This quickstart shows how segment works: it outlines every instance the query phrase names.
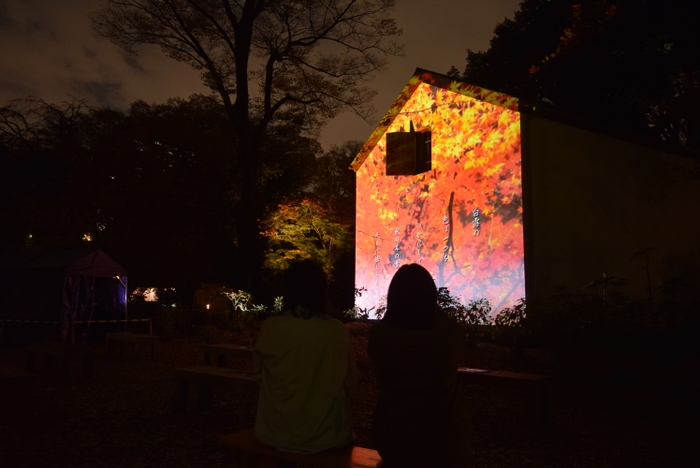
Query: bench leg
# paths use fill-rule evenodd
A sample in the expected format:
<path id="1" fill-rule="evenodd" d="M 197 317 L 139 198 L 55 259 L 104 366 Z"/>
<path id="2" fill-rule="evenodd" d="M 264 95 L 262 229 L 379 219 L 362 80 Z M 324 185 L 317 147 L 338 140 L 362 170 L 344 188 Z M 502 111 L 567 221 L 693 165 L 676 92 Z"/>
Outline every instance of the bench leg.
<path id="1" fill-rule="evenodd" d="M 199 410 L 207 410 L 211 409 L 212 405 L 213 395 L 213 390 L 212 386 L 208 385 L 200 384 L 199 389 Z"/>
<path id="2" fill-rule="evenodd" d="M 107 354 L 110 358 L 114 356 L 114 350 L 115 346 L 118 348 L 117 357 L 125 358 L 127 353 L 127 342 L 122 340 L 109 340 L 106 345 L 107 349 Z"/>
<path id="3" fill-rule="evenodd" d="M 27 354 L 27 361 L 26 366 L 28 371 L 34 371 L 36 363 L 36 352 L 34 351 L 28 351 Z"/>
<path id="4" fill-rule="evenodd" d="M 205 352 L 204 355 L 203 361 L 203 365 L 207 366 L 211 364 L 211 353 L 209 352 Z"/>
<path id="5" fill-rule="evenodd" d="M 250 453 L 239 451 L 236 454 L 236 466 L 242 468 L 296 468 L 298 464 L 280 459 L 271 455 L 262 455 L 255 453 Z"/>
<path id="6" fill-rule="evenodd" d="M 60 356 L 59 361 L 59 370 L 62 380 L 69 380 L 69 376 L 72 360 L 70 354 L 66 351 L 63 356 Z"/>
<path id="7" fill-rule="evenodd" d="M 527 418 L 529 422 L 545 426 L 548 424 L 550 419 L 550 400 L 549 389 L 545 387 L 532 389 L 528 392 L 527 411 Z"/>
<path id="8" fill-rule="evenodd" d="M 252 459 L 255 464 L 251 466 L 258 468 L 297 468 L 297 464 L 293 462 L 281 459 L 271 455 L 267 455 L 249 454 L 248 459 Z M 241 465 L 246 467 L 250 465 Z"/>
<path id="9" fill-rule="evenodd" d="M 46 357 L 46 367 L 47 371 L 51 371 L 55 370 L 56 366 L 56 356 L 49 353 Z"/>
<path id="10" fill-rule="evenodd" d="M 178 395 L 178 410 L 181 412 L 186 412 L 188 404 L 188 387 L 189 385 L 187 381 L 181 381 L 180 383 Z"/>
<path id="11" fill-rule="evenodd" d="M 235 452 L 236 467 L 241 468 L 264 468 L 264 463 L 260 463 L 260 455 L 258 454 L 239 451 Z"/>
<path id="12" fill-rule="evenodd" d="M 540 423 L 543 425 L 548 425 L 550 421 L 551 415 L 551 411 L 550 400 L 551 402 L 550 389 L 548 388 L 541 388 L 539 394 L 539 403 Z"/>
<path id="13" fill-rule="evenodd" d="M 218 357 L 217 363 L 218 367 L 226 367 L 227 363 L 227 356 L 225 355 L 219 354 Z"/>
<path id="14" fill-rule="evenodd" d="M 91 355 L 85 355 L 83 365 L 83 378 L 86 379 L 92 378 L 94 374 L 94 357 Z"/>

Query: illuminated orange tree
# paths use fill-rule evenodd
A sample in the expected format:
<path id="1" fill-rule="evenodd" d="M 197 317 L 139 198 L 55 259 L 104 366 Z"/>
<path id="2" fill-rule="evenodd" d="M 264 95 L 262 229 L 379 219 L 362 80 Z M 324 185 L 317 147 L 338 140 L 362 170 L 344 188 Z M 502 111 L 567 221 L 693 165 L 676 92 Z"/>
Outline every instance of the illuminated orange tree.
<path id="1" fill-rule="evenodd" d="M 312 259 L 319 263 L 329 277 L 333 276 L 334 265 L 338 258 L 347 247 L 348 241 L 348 226 L 335 220 L 329 210 L 310 198 L 305 198 L 298 201 L 285 201 L 269 214 L 265 221 L 266 230 L 264 234 L 268 240 L 268 248 L 266 252 L 264 266 L 271 270 L 285 270 L 294 260 Z"/>

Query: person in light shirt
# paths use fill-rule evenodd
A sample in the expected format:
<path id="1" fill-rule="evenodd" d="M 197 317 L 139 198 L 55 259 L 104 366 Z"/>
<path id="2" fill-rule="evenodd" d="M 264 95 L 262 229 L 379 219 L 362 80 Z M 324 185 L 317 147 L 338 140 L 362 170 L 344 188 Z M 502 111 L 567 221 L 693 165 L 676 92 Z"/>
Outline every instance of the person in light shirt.
<path id="1" fill-rule="evenodd" d="M 286 452 L 315 453 L 332 448 L 351 444 L 353 439 L 351 420 L 351 401 L 357 390 L 357 372 L 353 351 L 348 332 L 340 321 L 327 316 L 327 280 L 322 268 L 314 262 L 302 261 L 291 265 L 285 275 L 284 305 L 282 313 L 268 318 L 263 322 L 254 353 L 255 376 L 260 386 L 254 433 L 262 443 Z"/>

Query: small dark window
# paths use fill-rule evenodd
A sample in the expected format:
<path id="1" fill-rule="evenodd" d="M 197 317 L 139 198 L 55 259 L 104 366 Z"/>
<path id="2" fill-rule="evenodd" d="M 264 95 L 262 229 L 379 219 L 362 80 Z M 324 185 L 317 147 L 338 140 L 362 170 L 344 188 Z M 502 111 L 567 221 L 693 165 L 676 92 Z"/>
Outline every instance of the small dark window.
<path id="1" fill-rule="evenodd" d="M 431 170 L 431 132 L 427 130 L 416 132 L 395 132 L 386 134 L 386 175 L 416 175 Z"/>

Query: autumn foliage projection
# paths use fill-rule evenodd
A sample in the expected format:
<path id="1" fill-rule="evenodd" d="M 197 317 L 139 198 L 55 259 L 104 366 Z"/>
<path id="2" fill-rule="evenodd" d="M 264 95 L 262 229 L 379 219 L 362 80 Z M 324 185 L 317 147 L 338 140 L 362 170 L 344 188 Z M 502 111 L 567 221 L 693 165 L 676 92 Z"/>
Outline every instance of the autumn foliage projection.
<path id="1" fill-rule="evenodd" d="M 418 262 L 430 271 L 439 287 L 444 286 L 465 301 L 488 298 L 495 312 L 514 303 L 526 294 L 524 284 L 520 123 L 516 99 L 511 97 L 447 79 L 443 76 L 421 71 L 413 77 L 352 164 L 357 173 L 356 254 L 356 287 L 367 289 L 357 301 L 359 307 L 374 307 L 386 293 L 391 278 L 402 264 Z M 411 122 L 416 131 L 428 129 L 432 132 L 432 170 L 415 176 L 385 176 L 386 132 L 409 131 Z"/>

